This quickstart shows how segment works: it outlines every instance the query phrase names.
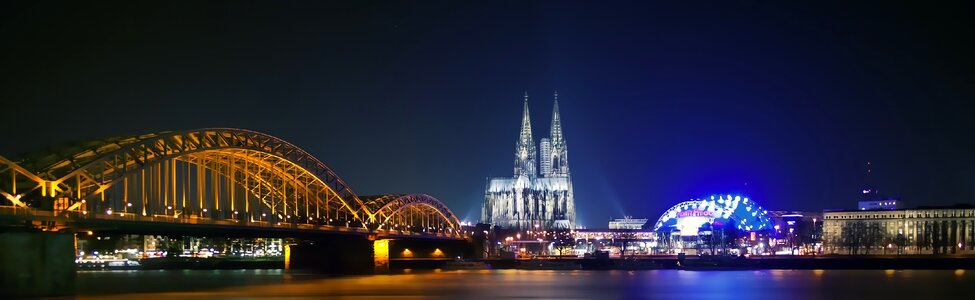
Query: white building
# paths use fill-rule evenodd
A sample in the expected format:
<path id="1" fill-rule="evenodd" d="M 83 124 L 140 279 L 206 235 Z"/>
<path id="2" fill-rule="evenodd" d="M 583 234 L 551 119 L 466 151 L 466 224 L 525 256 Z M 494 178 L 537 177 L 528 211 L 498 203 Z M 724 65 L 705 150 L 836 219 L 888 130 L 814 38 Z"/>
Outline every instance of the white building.
<path id="1" fill-rule="evenodd" d="M 950 207 L 923 207 L 914 209 L 837 211 L 825 212 L 823 216 L 823 233 L 824 253 L 851 254 L 975 254 L 975 207 L 959 205 Z"/>
<path id="2" fill-rule="evenodd" d="M 628 216 L 621 219 L 617 219 L 610 221 L 608 225 L 610 229 L 627 229 L 638 230 L 642 229 L 645 224 L 647 223 L 648 219 L 634 219 Z"/>

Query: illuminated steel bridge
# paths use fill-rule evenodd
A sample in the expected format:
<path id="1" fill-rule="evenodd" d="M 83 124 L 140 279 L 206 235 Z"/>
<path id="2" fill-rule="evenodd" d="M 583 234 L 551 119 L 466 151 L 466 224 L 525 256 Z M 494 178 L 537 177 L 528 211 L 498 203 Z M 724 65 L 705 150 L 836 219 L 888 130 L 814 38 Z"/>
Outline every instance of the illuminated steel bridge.
<path id="1" fill-rule="evenodd" d="M 234 226 L 389 235 L 404 235 L 446 238 L 464 238 L 463 232 L 456 216 L 439 199 L 423 194 L 358 197 L 344 181 L 318 159 L 298 147 L 278 138 L 259 132 L 227 128 L 212 128 L 195 130 L 166 132 L 67 144 L 28 154 L 15 160 L 0 158 L 0 216 L 19 217 L 51 226 L 99 221 L 167 223 Z"/>

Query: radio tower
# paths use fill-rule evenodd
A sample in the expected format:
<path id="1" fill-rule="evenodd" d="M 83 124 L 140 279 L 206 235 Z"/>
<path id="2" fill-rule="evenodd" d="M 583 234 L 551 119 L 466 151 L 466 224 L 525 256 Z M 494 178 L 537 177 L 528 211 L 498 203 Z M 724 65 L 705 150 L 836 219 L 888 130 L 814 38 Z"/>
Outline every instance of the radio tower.
<path id="1" fill-rule="evenodd" d="M 872 177 L 872 165 L 870 161 L 867 161 L 866 164 L 865 183 L 863 188 L 862 193 L 863 200 L 877 200 L 879 197 L 879 191 L 873 186 Z"/>

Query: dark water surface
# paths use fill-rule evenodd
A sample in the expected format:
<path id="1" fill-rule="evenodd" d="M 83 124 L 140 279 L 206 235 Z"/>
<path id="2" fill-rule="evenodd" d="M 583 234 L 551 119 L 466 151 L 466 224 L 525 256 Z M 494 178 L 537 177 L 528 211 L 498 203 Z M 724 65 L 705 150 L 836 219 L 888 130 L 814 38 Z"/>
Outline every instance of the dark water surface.
<path id="1" fill-rule="evenodd" d="M 288 298 L 293 299 L 346 298 L 365 299 L 495 299 L 499 298 L 568 299 L 638 299 L 642 298 L 665 299 L 969 299 L 975 289 L 975 270 L 771 270 L 749 271 L 691 271 L 669 270 L 631 271 L 548 271 L 530 270 L 454 271 L 416 271 L 402 274 L 334 277 L 277 270 L 237 270 L 193 271 L 168 270 L 164 271 L 112 271 L 78 272 L 78 298 L 139 299 L 192 299 Z"/>

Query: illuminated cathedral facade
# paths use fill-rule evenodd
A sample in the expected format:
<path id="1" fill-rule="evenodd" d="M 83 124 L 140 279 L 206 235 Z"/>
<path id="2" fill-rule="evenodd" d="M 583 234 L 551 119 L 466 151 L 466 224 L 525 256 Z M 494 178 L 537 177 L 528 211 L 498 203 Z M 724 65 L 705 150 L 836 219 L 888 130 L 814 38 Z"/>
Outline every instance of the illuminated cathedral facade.
<path id="1" fill-rule="evenodd" d="M 536 230 L 573 228 L 575 221 L 575 210 L 572 185 L 567 156 L 567 147 L 562 131 L 558 102 L 558 92 L 554 96 L 554 104 L 549 137 L 540 139 L 537 149 L 533 138 L 528 105 L 528 94 L 525 95 L 520 134 L 516 143 L 513 173 L 513 177 L 488 178 L 486 187 L 484 203 L 482 209 L 482 222 L 506 228 Z"/>

